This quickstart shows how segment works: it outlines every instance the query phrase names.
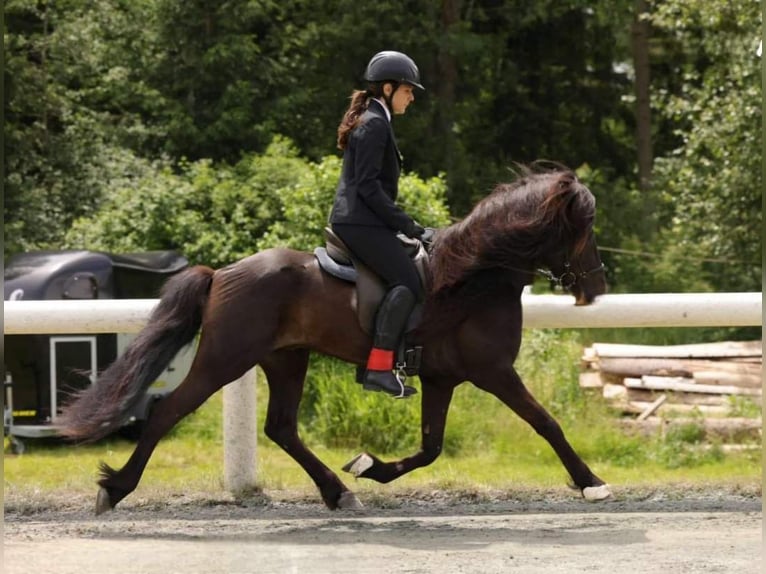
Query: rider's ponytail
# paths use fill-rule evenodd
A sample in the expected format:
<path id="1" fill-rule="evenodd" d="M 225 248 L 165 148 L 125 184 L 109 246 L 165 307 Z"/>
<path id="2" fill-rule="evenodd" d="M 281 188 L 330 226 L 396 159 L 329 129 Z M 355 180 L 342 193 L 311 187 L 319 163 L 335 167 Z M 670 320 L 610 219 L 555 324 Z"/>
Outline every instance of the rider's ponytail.
<path id="1" fill-rule="evenodd" d="M 345 149 L 349 138 L 350 132 L 358 126 L 362 115 L 367 108 L 369 99 L 372 95 L 371 90 L 355 90 L 351 96 L 351 102 L 338 128 L 337 147 L 341 150 Z"/>

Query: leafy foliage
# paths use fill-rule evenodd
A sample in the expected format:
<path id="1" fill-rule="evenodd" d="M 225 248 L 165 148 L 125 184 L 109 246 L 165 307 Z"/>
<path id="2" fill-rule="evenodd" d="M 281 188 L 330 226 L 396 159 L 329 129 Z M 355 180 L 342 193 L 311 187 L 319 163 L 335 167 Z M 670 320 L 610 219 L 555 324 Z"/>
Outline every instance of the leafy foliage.
<path id="1" fill-rule="evenodd" d="M 327 156 L 319 164 L 309 163 L 294 184 L 281 188 L 277 194 L 281 203 L 281 217 L 275 220 L 267 232 L 258 243 L 258 249 L 276 246 L 283 246 L 307 250 L 324 243 L 323 230 L 326 225 L 340 173 L 341 163 L 339 157 Z M 445 190 L 445 181 L 439 176 L 424 181 L 415 174 L 409 173 L 402 176 L 399 183 L 400 193 L 398 201 L 412 217 L 426 226 L 437 227 L 446 226 L 449 222 L 449 214 L 444 202 Z"/>
<path id="2" fill-rule="evenodd" d="M 160 249 L 178 249 L 193 262 L 220 267 L 267 247 L 280 246 L 309 250 L 325 241 L 322 235 L 340 173 L 340 161 L 332 155 L 315 164 L 300 158 L 294 145 L 286 138 L 276 138 L 263 154 L 247 154 L 235 166 L 215 165 L 209 159 L 181 163 L 178 171 L 162 164 L 142 178 L 116 191 L 95 215 L 76 219 L 64 240 L 65 247 L 127 252 Z M 411 214 L 428 225 L 441 226 L 448 222 L 447 208 L 444 203 L 444 182 L 439 177 L 424 181 L 413 174 L 407 174 L 401 180 L 401 198 Z"/>
<path id="3" fill-rule="evenodd" d="M 4 146 L 5 158 L 5 254 L 39 247 L 56 247 L 73 219 L 93 212 L 109 189 L 141 177 L 150 171 L 150 163 L 140 158 L 129 145 L 140 141 L 145 130 L 139 111 L 152 94 L 138 73 L 142 58 L 149 58 L 144 43 L 149 33 L 143 28 L 148 2 L 120 3 L 108 0 L 39 3 L 28 0 L 13 0 L 5 4 L 6 31 L 5 106 Z"/>
<path id="4" fill-rule="evenodd" d="M 658 4 L 652 20 L 655 27 L 664 33 L 664 40 L 674 55 L 673 67 L 681 81 L 675 90 L 663 89 L 657 93 L 656 105 L 665 120 L 673 125 L 676 146 L 670 153 L 656 160 L 655 181 L 660 201 L 658 246 L 665 254 L 658 279 L 662 286 L 675 286 L 681 277 L 695 282 L 684 287 L 730 290 L 759 290 L 761 283 L 761 244 L 757 232 L 762 226 L 761 113 L 761 65 L 755 53 L 755 41 L 760 35 L 760 11 L 754 2 L 735 6 L 721 0 L 702 3 L 679 1 Z"/>
<path id="5" fill-rule="evenodd" d="M 181 163 L 179 174 L 166 165 L 130 186 L 119 189 L 95 216 L 76 220 L 65 241 L 65 246 L 123 252 L 159 249 L 179 249 L 193 262 L 219 267 L 253 253 L 258 240 L 280 214 L 280 190 L 296 183 L 307 168 L 306 162 L 298 158 L 296 149 L 286 140 L 277 138 L 264 154 L 246 156 L 234 166 L 216 166 L 209 160 Z"/>
<path id="6" fill-rule="evenodd" d="M 618 291 L 757 290 L 760 284 L 760 98 L 761 70 L 754 52 L 762 18 L 754 2 L 735 7 L 723 0 L 649 2 L 655 167 L 653 190 L 637 191 L 630 33 L 634 2 L 569 0 L 445 2 L 413 1 L 405 9 L 384 3 L 226 0 L 182 2 L 175 0 L 65 0 L 58 2 L 10 1 L 6 3 L 5 138 L 5 256 L 27 249 L 94 246 L 134 249 L 169 247 L 183 250 L 194 260 L 220 264 L 276 242 L 304 246 L 317 243 L 333 181 L 335 128 L 372 52 L 386 47 L 404 50 L 418 62 L 425 87 L 405 116 L 393 119 L 405 166 L 402 197 L 422 222 L 438 226 L 447 212 L 432 213 L 411 202 L 447 202 L 451 215 L 460 217 L 498 182 L 508 180 L 510 165 L 541 159 L 557 160 L 577 170 L 599 199 L 598 233 L 613 288 Z M 285 158 L 266 149 L 286 137 Z M 408 198 L 410 174 L 415 188 Z"/>

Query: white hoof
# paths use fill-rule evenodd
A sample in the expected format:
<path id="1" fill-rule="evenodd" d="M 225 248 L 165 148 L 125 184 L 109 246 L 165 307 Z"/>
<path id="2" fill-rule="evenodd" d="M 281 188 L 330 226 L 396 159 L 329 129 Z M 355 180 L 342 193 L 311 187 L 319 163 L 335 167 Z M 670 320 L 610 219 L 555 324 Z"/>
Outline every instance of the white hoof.
<path id="1" fill-rule="evenodd" d="M 108 493 L 105 488 L 101 487 L 98 492 L 95 510 L 95 514 L 98 516 L 105 512 L 112 510 L 112 506 L 111 506 Z"/>
<path id="2" fill-rule="evenodd" d="M 343 470 L 352 474 L 358 478 L 367 470 L 373 466 L 374 462 L 372 458 L 364 452 L 355 458 L 343 467 Z"/>
<path id="3" fill-rule="evenodd" d="M 606 484 L 603 485 L 590 487 L 585 487 L 582 491 L 583 496 L 587 501 L 594 502 L 601 501 L 610 498 L 612 494 L 610 487 Z"/>
<path id="4" fill-rule="evenodd" d="M 355 494 L 349 491 L 346 491 L 341 494 L 338 501 L 338 509 L 345 510 L 361 510 L 365 507 L 363 505 L 355 495 Z"/>

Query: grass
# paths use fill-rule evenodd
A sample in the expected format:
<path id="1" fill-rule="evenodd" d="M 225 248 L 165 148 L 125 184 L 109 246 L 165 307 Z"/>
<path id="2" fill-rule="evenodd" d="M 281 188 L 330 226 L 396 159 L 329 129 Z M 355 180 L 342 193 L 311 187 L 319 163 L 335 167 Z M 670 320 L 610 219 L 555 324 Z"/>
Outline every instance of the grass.
<path id="1" fill-rule="evenodd" d="M 457 456 L 443 456 L 432 465 L 414 472 L 388 485 L 381 485 L 368 481 L 354 481 L 349 477 L 343 480 L 359 494 L 382 496 L 411 491 L 453 490 L 466 492 L 501 491 L 508 493 L 535 490 L 566 492 L 567 474 L 557 460 L 546 452 L 547 445 L 539 444 L 539 449 L 503 454 L 493 451 Z M 95 495 L 96 468 L 101 460 L 118 467 L 126 461 L 134 445 L 123 439 L 75 449 L 37 445 L 21 456 L 5 455 L 5 500 L 53 497 L 58 500 L 68 495 Z M 670 487 L 693 484 L 699 487 L 719 486 L 728 490 L 749 491 L 760 490 L 760 451 L 725 455 L 722 459 L 686 468 L 670 468 L 653 461 L 637 466 L 619 466 L 606 460 L 590 461 L 593 470 L 614 486 L 616 491 Z M 149 464 L 135 496 L 148 499 L 182 495 L 218 498 L 224 495 L 222 480 L 222 448 L 220 444 L 201 443 L 176 436 L 160 446 Z M 257 466 L 258 487 L 273 498 L 301 496 L 320 500 L 313 483 L 291 458 L 270 444 L 259 443 Z M 317 447 L 314 452 L 331 468 L 337 471 L 356 451 Z"/>
<path id="2" fill-rule="evenodd" d="M 507 437 L 494 445 L 490 441 L 475 451 L 443 456 L 430 466 L 416 471 L 388 485 L 344 479 L 356 492 L 383 496 L 409 490 L 452 490 L 480 492 L 484 490 L 523 491 L 534 489 L 566 491 L 567 474 L 547 444 L 515 420 L 515 415 L 508 412 Z M 655 456 L 644 453 L 641 447 L 645 440 L 610 434 L 608 442 L 596 429 L 592 435 L 573 438 L 571 442 L 597 474 L 617 488 L 651 488 L 684 484 L 721 485 L 727 488 L 750 490 L 759 487 L 761 476 L 761 450 L 709 456 L 708 451 L 692 445 L 685 450 L 682 443 L 663 443 Z M 127 462 L 135 443 L 121 439 L 109 439 L 94 445 L 72 447 L 28 441 L 26 453 L 19 456 L 6 454 L 4 458 L 4 493 L 6 499 L 50 494 L 57 498 L 66 494 L 94 494 L 100 460 L 118 468 Z M 136 494 L 141 497 L 193 494 L 216 497 L 222 494 L 223 446 L 218 431 L 200 439 L 199 430 L 220 419 L 221 398 L 216 394 L 177 431 L 160 444 L 149 464 Z M 313 483 L 294 461 L 261 434 L 258 445 L 257 470 L 258 487 L 271 496 L 305 496 L 318 498 Z M 331 469 L 338 471 L 359 449 L 311 445 L 313 450 Z M 698 451 L 700 459 L 682 466 L 668 464 L 668 459 L 679 458 Z M 412 452 L 388 452 L 388 458 L 397 458 Z"/>
<path id="3" fill-rule="evenodd" d="M 599 476 L 614 486 L 616 491 L 670 487 L 674 485 L 718 486 L 760 494 L 761 452 L 757 442 L 748 450 L 726 453 L 719 444 L 700 441 L 699 428 L 693 424 L 672 433 L 648 438 L 629 435 L 616 426 L 614 414 L 596 397 L 587 398 L 576 383 L 582 344 L 577 333 L 537 330 L 525 334 L 525 344 L 516 366 L 535 395 L 558 420 L 574 448 Z M 404 492 L 461 491 L 479 493 L 490 490 L 508 493 L 538 490 L 567 492 L 568 475 L 550 447 L 531 428 L 497 400 L 466 383 L 458 388 L 449 413 L 444 453 L 435 463 L 386 485 L 342 477 L 351 488 L 364 496 L 383 497 Z M 419 400 L 395 401 L 376 393 L 365 393 L 351 380 L 354 370 L 344 364 L 323 362 L 313 365 L 301 412 L 301 433 L 309 447 L 335 472 L 363 448 L 389 461 L 415 453 L 419 443 Z M 186 495 L 219 498 L 226 495 L 223 488 L 222 399 L 220 391 L 178 426 L 157 448 L 132 499 Z M 93 495 L 100 460 L 118 469 L 127 461 L 135 445 L 124 439 L 110 438 L 96 444 L 74 447 L 29 439 L 24 455 L 4 454 L 4 500 Z M 300 496 L 320 502 L 313 482 L 292 459 L 258 431 L 257 479 L 259 489 L 272 498 Z M 258 379 L 258 422 L 262 427 L 269 392 L 262 377 Z M 741 413 L 760 417 L 760 410 L 738 404 L 731 407 Z"/>

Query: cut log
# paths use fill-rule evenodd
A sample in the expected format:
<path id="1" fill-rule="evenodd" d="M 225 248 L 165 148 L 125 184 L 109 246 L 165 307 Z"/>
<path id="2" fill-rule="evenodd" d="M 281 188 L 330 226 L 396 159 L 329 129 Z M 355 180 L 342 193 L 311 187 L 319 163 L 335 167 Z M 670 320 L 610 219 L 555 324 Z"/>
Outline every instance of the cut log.
<path id="1" fill-rule="evenodd" d="M 667 391 L 662 393 L 666 398 L 668 404 L 706 405 L 717 406 L 729 406 L 730 397 L 726 395 L 699 393 L 684 393 Z M 605 385 L 604 398 L 608 400 L 616 399 L 620 399 L 632 401 L 651 402 L 657 399 L 659 395 L 657 391 L 646 389 L 642 389 L 628 388 L 622 385 Z M 757 402 L 760 397 L 747 397 Z M 618 387 L 623 389 L 622 393 L 617 389 Z M 609 390 L 608 395 L 606 390 L 608 386 Z"/>
<path id="2" fill-rule="evenodd" d="M 759 340 L 741 342 L 729 341 L 725 342 L 667 346 L 655 345 L 634 345 L 603 343 L 593 343 L 592 348 L 599 358 L 610 357 L 643 357 L 666 358 L 707 358 L 740 357 L 762 357 L 762 344 Z"/>
<path id="3" fill-rule="evenodd" d="M 579 383 L 582 388 L 598 388 L 602 387 L 606 384 L 623 384 L 623 376 L 608 374 L 597 371 L 586 371 L 580 373 Z"/>
<path id="4" fill-rule="evenodd" d="M 624 385 L 620 385 L 616 384 L 607 383 L 603 385 L 603 389 L 602 394 L 605 399 L 610 400 L 628 400 L 629 396 L 628 389 Z"/>
<path id="5" fill-rule="evenodd" d="M 591 363 L 592 367 L 606 373 L 637 377 L 644 375 L 680 376 L 692 377 L 694 372 L 738 374 L 744 375 L 746 379 L 756 379 L 760 384 L 761 374 L 761 363 L 746 363 L 724 360 L 709 360 L 666 358 L 638 357 L 605 357 Z"/>
<path id="6" fill-rule="evenodd" d="M 599 372 L 595 371 L 588 371 L 580 373 L 579 378 L 579 386 L 582 388 L 599 388 L 603 387 L 604 383 L 601 376 Z"/>
<path id="7" fill-rule="evenodd" d="M 667 400 L 667 396 L 664 394 L 659 397 L 653 402 L 637 417 L 636 421 L 642 421 L 646 419 L 655 413 L 660 406 Z"/>
<path id="8" fill-rule="evenodd" d="M 695 393 L 702 393 L 736 395 L 761 395 L 761 388 L 748 388 L 725 385 L 715 385 L 699 384 L 695 383 L 693 379 L 678 377 L 668 377 L 644 376 L 640 378 L 624 378 L 625 387 L 655 390 L 684 392 Z"/>
<path id="9" fill-rule="evenodd" d="M 761 374 L 732 373 L 719 370 L 699 371 L 696 370 L 692 372 L 692 377 L 696 383 L 701 384 L 724 385 L 730 385 L 739 387 L 756 388 L 762 388 L 763 382 Z"/>
<path id="10" fill-rule="evenodd" d="M 687 415 L 693 413 L 699 413 L 704 416 L 721 417 L 728 417 L 731 413 L 731 407 L 727 404 L 722 402 L 710 404 L 696 404 L 672 402 L 669 397 L 662 405 L 662 413 L 665 415 Z M 606 400 L 609 407 L 625 415 L 639 415 L 652 405 L 656 398 L 655 396 L 649 400 L 636 400 L 626 396 L 615 396 Z"/>
<path id="11" fill-rule="evenodd" d="M 716 418 L 727 417 L 730 413 L 730 409 L 728 406 L 708 405 L 697 405 L 673 403 L 665 402 L 662 407 L 662 412 L 664 416 L 675 415 L 689 415 L 695 413 L 699 413 L 706 417 Z M 626 401 L 621 403 L 616 403 L 609 405 L 625 414 L 635 415 L 639 415 L 647 409 L 652 403 L 648 401 Z"/>
<path id="12" fill-rule="evenodd" d="M 586 362 L 591 362 L 598 361 L 599 358 L 594 348 L 592 347 L 586 347 L 583 352 L 582 360 Z"/>
<path id="13" fill-rule="evenodd" d="M 670 428 L 681 425 L 696 424 L 701 426 L 706 438 L 716 438 L 735 441 L 762 437 L 762 420 L 746 418 L 710 418 L 701 420 L 693 418 L 663 419 L 659 417 L 650 417 L 640 422 L 635 419 L 624 419 L 617 422 L 621 427 L 637 431 L 643 434 L 652 435 L 663 430 L 666 431 Z"/>

